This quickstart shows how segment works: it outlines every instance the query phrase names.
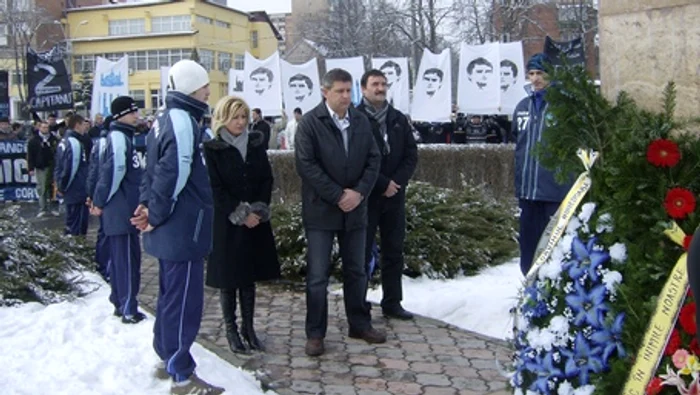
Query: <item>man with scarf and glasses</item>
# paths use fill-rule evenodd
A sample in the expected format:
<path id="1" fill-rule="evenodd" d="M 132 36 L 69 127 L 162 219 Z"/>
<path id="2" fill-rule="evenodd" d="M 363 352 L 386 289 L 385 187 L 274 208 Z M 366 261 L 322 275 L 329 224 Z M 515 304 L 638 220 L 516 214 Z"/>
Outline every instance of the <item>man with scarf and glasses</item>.
<path id="1" fill-rule="evenodd" d="M 387 79 L 380 70 L 368 70 L 361 79 L 363 100 L 357 108 L 368 117 L 372 126 L 374 136 L 382 156 L 380 172 L 376 183 L 368 199 L 368 222 L 365 261 L 370 263 L 377 227 L 380 232 L 380 250 L 381 256 L 380 265 L 383 296 L 381 303 L 383 314 L 388 317 L 404 320 L 411 320 L 414 316 L 402 307 L 402 275 L 404 267 L 403 248 L 404 244 L 406 219 L 405 214 L 405 189 L 417 165 L 417 146 L 407 117 L 387 102 Z"/>

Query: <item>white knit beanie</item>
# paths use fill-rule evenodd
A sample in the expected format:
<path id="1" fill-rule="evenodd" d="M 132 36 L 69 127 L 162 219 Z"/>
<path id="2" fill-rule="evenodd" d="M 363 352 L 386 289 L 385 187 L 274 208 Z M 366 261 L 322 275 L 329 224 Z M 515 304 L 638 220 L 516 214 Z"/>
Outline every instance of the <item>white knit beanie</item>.
<path id="1" fill-rule="evenodd" d="M 209 77 L 208 73 L 201 65 L 194 61 L 186 59 L 177 62 L 170 68 L 168 76 L 168 85 L 170 90 L 180 92 L 184 94 L 189 95 L 208 84 L 209 84 Z"/>

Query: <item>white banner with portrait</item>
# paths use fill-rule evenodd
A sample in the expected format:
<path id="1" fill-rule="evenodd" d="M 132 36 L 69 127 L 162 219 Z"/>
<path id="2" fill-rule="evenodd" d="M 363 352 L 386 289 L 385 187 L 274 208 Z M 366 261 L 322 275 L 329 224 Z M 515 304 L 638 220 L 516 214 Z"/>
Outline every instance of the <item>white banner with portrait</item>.
<path id="1" fill-rule="evenodd" d="M 527 75 L 524 63 L 524 59 L 522 41 L 506 43 L 500 45 L 500 78 L 501 100 L 501 114 L 512 115 L 518 103 L 527 96 L 524 87 L 526 83 Z"/>
<path id="2" fill-rule="evenodd" d="M 300 65 L 294 65 L 281 59 L 281 67 L 282 85 L 285 111 L 289 120 L 293 117 L 293 112 L 295 108 L 300 108 L 303 115 L 321 103 L 322 99 L 317 60 L 314 58 L 309 61 Z"/>
<path id="3" fill-rule="evenodd" d="M 336 68 L 344 69 L 351 74 L 353 79 L 352 88 L 352 101 L 353 105 L 357 105 L 361 102 L 362 96 L 360 85 L 361 78 L 365 71 L 364 62 L 363 57 L 354 57 L 350 58 L 326 59 L 325 63 L 326 67 L 326 72 Z"/>
<path id="4" fill-rule="evenodd" d="M 493 43 L 473 46 L 462 43 L 460 50 L 460 55 L 458 79 L 458 103 L 459 111 L 468 114 L 495 114 L 499 112 L 500 104 L 500 96 L 499 68 L 500 56 L 499 43 Z"/>
<path id="5" fill-rule="evenodd" d="M 232 96 L 243 97 L 244 87 L 244 70 L 229 69 L 228 95 Z"/>
<path id="6" fill-rule="evenodd" d="M 422 58 L 414 87 L 413 98 L 411 109 L 411 117 L 413 121 L 432 122 L 451 122 L 452 85 L 451 87 L 451 58 L 449 49 L 445 49 L 439 54 L 435 54 L 425 48 Z"/>
<path id="7" fill-rule="evenodd" d="M 106 117 L 111 114 L 111 103 L 116 97 L 129 95 L 129 85 L 128 81 L 129 77 L 128 56 L 125 55 L 120 59 L 116 61 L 111 61 L 105 58 L 97 57 L 94 75 L 90 112 L 93 116 L 99 113 Z"/>
<path id="8" fill-rule="evenodd" d="M 409 79 L 410 75 L 408 65 L 408 58 L 373 58 L 371 62 L 373 68 L 383 72 L 387 79 L 387 100 L 398 110 L 406 114 L 410 111 L 410 88 Z"/>
<path id="9" fill-rule="evenodd" d="M 159 102 L 159 106 L 164 106 L 166 96 L 169 89 L 169 73 L 170 67 L 166 66 L 160 66 L 160 89 Z"/>
<path id="10" fill-rule="evenodd" d="M 251 109 L 258 108 L 261 110 L 264 117 L 271 116 L 281 116 L 282 112 L 282 101 L 280 63 L 279 54 L 277 51 L 266 59 L 260 61 L 247 52 L 245 54 L 243 97 Z"/>

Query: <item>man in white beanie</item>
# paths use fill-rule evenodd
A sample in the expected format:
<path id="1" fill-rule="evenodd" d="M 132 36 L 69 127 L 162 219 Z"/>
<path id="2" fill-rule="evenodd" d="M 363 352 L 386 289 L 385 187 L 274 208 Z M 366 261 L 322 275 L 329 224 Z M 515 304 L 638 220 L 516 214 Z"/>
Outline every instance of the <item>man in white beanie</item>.
<path id="1" fill-rule="evenodd" d="M 209 254 L 212 241 L 213 200 L 206 165 L 200 148 L 202 135 L 199 131 L 199 122 L 208 109 L 207 100 L 210 94 L 208 73 L 202 66 L 191 60 L 181 60 L 171 67 L 169 74 L 169 87 L 164 108 L 160 110 L 147 138 L 147 165 L 141 188 L 140 204 L 130 222 L 142 231 L 145 251 L 160 260 L 160 285 L 154 329 L 154 349 L 162 361 L 156 369 L 155 376 L 162 379 L 172 378 L 171 394 L 220 394 L 225 390 L 210 384 L 195 375 L 196 364 L 190 352 L 200 327 L 203 307 L 204 285 L 204 257 Z"/>

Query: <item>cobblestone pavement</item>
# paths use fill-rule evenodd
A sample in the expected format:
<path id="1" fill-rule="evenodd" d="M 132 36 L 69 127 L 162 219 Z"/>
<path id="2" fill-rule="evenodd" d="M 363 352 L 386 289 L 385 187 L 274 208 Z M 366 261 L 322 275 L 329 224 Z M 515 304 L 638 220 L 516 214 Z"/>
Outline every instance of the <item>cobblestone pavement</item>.
<path id="1" fill-rule="evenodd" d="M 305 298 L 303 288 L 280 285 L 258 286 L 256 306 L 256 328 L 267 349 L 266 353 L 257 353 L 247 357 L 231 353 L 226 340 L 216 290 L 206 288 L 204 316 L 198 342 L 231 364 L 255 372 L 265 388 L 272 389 L 280 395 L 312 394 L 323 395 L 506 395 L 506 379 L 498 370 L 498 363 L 505 364 L 509 361 L 509 349 L 505 342 L 472 333 L 438 321 L 422 317 L 409 321 L 388 320 L 381 316 L 380 307 L 373 307 L 373 323 L 375 327 L 387 331 L 388 343 L 377 345 L 370 345 L 360 340 L 348 338 L 342 297 L 329 294 L 329 319 L 325 354 L 318 358 L 309 358 L 304 354 L 305 336 L 304 332 Z M 139 299 L 143 308 L 154 312 L 158 286 L 158 262 L 144 253 L 142 265 L 142 288 Z M 62 222 L 59 218 L 40 220 L 32 219 L 37 225 L 55 228 L 60 227 Z M 91 221 L 90 228 L 93 237 L 97 221 Z"/>

